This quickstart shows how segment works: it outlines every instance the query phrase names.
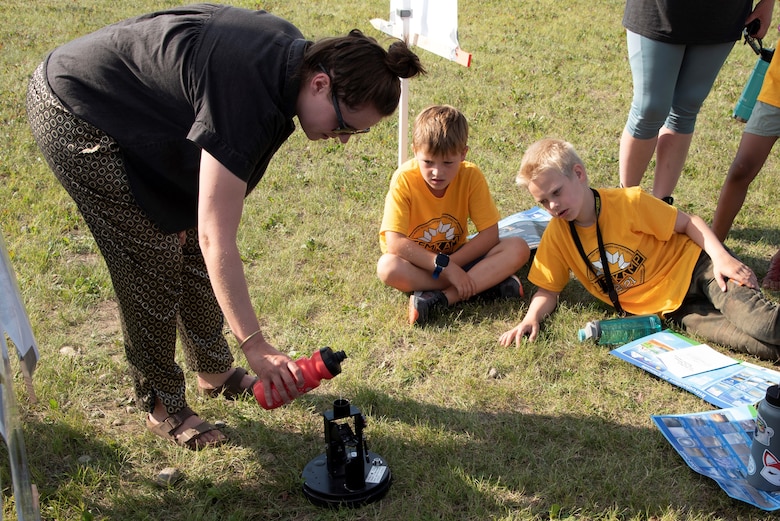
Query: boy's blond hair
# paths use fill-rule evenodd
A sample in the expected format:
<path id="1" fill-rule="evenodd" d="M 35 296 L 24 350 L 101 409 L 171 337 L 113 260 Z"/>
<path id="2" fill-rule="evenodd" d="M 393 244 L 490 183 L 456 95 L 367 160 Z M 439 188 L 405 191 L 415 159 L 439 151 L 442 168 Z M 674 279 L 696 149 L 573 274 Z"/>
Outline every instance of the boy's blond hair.
<path id="1" fill-rule="evenodd" d="M 584 165 L 571 143 L 559 139 L 547 138 L 533 143 L 526 151 L 521 161 L 521 166 L 516 178 L 516 183 L 520 186 L 526 187 L 540 175 L 549 170 L 555 170 L 570 178 L 574 175 L 574 168 L 576 164 Z"/>
<path id="2" fill-rule="evenodd" d="M 468 137 L 468 124 L 464 115 L 457 109 L 448 105 L 434 105 L 423 110 L 415 119 L 412 138 L 412 148 L 416 151 L 426 150 L 430 155 L 439 156 L 464 153 L 467 149 Z"/>

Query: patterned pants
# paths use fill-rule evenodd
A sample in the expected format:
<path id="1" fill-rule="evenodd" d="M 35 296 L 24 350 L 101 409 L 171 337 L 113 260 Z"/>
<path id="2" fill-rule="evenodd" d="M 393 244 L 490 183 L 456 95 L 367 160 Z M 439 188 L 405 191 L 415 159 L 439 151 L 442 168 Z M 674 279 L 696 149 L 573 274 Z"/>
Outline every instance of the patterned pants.
<path id="1" fill-rule="evenodd" d="M 233 357 L 223 333 L 224 317 L 213 293 L 195 230 L 187 230 L 185 244 L 181 245 L 178 235 L 163 233 L 137 204 L 129 186 L 121 152 L 117 143 L 103 132 L 70 113 L 50 91 L 42 64 L 36 70 L 29 84 L 27 96 L 28 119 L 35 139 L 54 174 L 75 202 L 87 224 L 107 265 L 118 301 L 126 354 L 138 399 L 144 409 L 151 412 L 158 399 L 171 415 L 186 406 L 184 374 L 174 359 L 178 327 L 183 346 L 187 367 L 196 372 L 219 373 L 229 370 L 233 363 Z"/>

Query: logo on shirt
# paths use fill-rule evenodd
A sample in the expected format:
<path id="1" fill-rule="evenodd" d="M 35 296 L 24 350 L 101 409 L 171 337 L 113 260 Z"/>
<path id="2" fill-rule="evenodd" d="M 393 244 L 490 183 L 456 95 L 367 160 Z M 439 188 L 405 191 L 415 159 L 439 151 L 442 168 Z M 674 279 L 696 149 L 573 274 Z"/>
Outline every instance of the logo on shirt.
<path id="1" fill-rule="evenodd" d="M 607 244 L 604 249 L 615 289 L 619 294 L 628 289 L 644 282 L 645 278 L 645 263 L 646 257 L 638 251 L 634 252 L 619 245 Z M 593 283 L 597 285 L 606 293 L 606 285 L 603 266 L 598 249 L 596 249 L 588 256 L 598 276 L 593 280 L 593 274 L 589 272 L 589 277 Z"/>
<path id="2" fill-rule="evenodd" d="M 413 240 L 422 246 L 431 251 L 438 253 L 452 253 L 460 238 L 464 234 L 459 221 L 447 213 L 438 218 L 432 219 L 425 223 L 415 228 L 409 236 Z"/>

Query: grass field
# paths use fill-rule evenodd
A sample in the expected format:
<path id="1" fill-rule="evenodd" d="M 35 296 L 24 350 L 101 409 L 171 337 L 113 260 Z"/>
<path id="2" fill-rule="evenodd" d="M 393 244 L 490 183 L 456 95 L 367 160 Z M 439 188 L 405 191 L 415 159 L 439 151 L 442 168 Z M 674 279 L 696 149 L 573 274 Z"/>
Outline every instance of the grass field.
<path id="1" fill-rule="evenodd" d="M 708 404 L 611 356 L 606 348 L 577 343 L 576 330 L 586 322 L 612 313 L 572 282 L 538 341 L 520 349 L 499 347 L 497 337 L 520 320 L 529 301 L 460 305 L 425 329 L 407 326 L 405 297 L 379 283 L 374 272 L 379 251 L 377 234 L 385 192 L 397 160 L 398 118 L 392 117 L 348 144 L 310 142 L 298 131 L 282 148 L 245 208 L 240 243 L 253 300 L 270 342 L 297 358 L 327 344 L 348 354 L 342 374 L 288 406 L 267 412 L 251 400 L 229 403 L 197 397 L 194 375 L 188 374 L 190 405 L 205 419 L 224 422 L 232 444 L 197 454 L 181 450 L 146 432 L 128 375 L 113 294 L 106 268 L 78 212 L 43 161 L 27 128 L 24 99 L 28 76 L 52 47 L 123 18 L 179 3 L 159 0 L 2 0 L 0 36 L 0 224 L 42 354 L 34 383 L 39 402 L 29 404 L 19 377 L 16 383 L 33 481 L 38 488 L 44 520 L 538 520 L 547 519 L 693 521 L 772 519 L 776 517 L 729 498 L 714 482 L 691 471 L 652 425 L 650 415 L 709 410 Z M 459 40 L 474 59 L 470 69 L 419 50 L 429 74 L 410 83 L 410 116 L 432 103 L 449 103 L 463 110 L 472 125 L 469 158 L 484 170 L 502 216 L 531 207 L 535 202 L 513 183 L 525 147 L 543 136 L 569 139 L 582 154 L 594 187 L 618 185 L 618 142 L 631 99 L 631 81 L 621 20 L 624 3 L 619 0 L 460 0 Z M 342 396 L 366 414 L 368 448 L 386 458 L 395 479 L 385 499 L 357 509 L 329 510 L 312 505 L 301 493 L 301 470 L 324 449 L 322 413 Z M 742 127 L 730 114 L 757 58 L 747 47 L 737 43 L 700 114 L 692 149 L 674 199 L 681 209 L 711 219 L 721 185 L 738 145 Z M 773 153 L 753 187 L 726 244 L 762 276 L 780 243 L 778 161 Z M 389 44 L 368 20 L 388 17 L 388 0 L 272 0 L 265 2 L 237 1 L 235 5 L 269 10 L 294 22 L 309 39 L 344 33 L 355 26 Z M 15 519 L 6 452 L 0 447 L 0 466 L 4 519 Z M 160 488 L 153 480 L 164 467 L 177 467 L 185 477 L 172 488 Z M 775 46 L 774 28 L 766 43 Z"/>

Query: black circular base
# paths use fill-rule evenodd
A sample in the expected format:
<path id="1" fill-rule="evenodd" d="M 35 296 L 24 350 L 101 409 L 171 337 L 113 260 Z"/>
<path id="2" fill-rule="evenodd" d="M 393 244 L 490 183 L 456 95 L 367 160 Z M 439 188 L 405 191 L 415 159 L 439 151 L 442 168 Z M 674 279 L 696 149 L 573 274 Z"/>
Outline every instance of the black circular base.
<path id="1" fill-rule="evenodd" d="M 392 478 L 390 470 L 385 461 L 378 455 L 368 450 L 368 457 L 369 463 L 365 463 L 365 472 L 366 482 L 364 488 L 357 490 L 350 490 L 346 487 L 344 478 L 334 478 L 329 475 L 327 467 L 327 457 L 325 453 L 310 461 L 303 470 L 302 477 L 304 478 L 303 493 L 311 502 L 319 506 L 338 507 L 342 506 L 355 507 L 379 500 L 386 494 L 391 484 Z"/>

